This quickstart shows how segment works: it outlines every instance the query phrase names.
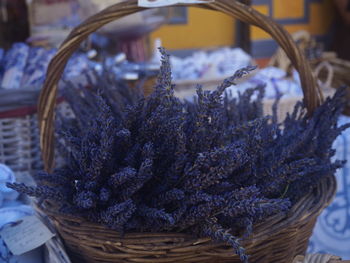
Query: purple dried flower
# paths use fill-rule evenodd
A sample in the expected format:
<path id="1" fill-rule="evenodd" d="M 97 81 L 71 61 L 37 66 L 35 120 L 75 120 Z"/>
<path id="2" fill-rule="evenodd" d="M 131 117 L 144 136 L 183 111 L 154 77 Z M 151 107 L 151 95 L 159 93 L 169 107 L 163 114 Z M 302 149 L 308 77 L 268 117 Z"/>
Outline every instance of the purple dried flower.
<path id="1" fill-rule="evenodd" d="M 58 201 L 64 201 L 65 199 L 65 193 L 59 189 L 53 187 L 45 186 L 41 186 L 33 187 L 27 186 L 22 183 L 18 184 L 19 183 L 7 183 L 6 185 L 7 187 L 17 191 L 17 192 L 25 194 L 29 196 L 45 199 L 53 200 Z"/>
<path id="2" fill-rule="evenodd" d="M 75 195 L 73 201 L 76 206 L 81 209 L 88 209 L 95 208 L 97 203 L 97 199 L 98 199 L 96 194 L 92 192 L 88 191 L 82 191 L 84 192 L 80 192 Z"/>
<path id="3" fill-rule="evenodd" d="M 101 188 L 99 196 L 99 200 L 103 202 L 108 202 L 112 194 L 110 189 L 106 188 Z"/>
<path id="4" fill-rule="evenodd" d="M 109 181 L 109 185 L 114 186 L 112 187 L 116 188 L 129 181 L 131 181 L 136 177 L 137 173 L 136 169 L 135 169 L 131 167 L 126 167 L 122 169 L 117 173 L 111 176 L 108 181 Z"/>

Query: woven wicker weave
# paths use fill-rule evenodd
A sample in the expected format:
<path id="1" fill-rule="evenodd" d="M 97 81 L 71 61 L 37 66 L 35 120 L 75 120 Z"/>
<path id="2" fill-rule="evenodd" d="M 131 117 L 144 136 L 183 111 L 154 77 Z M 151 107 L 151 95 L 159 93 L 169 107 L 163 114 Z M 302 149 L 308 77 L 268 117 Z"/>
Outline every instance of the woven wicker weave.
<path id="1" fill-rule="evenodd" d="M 294 260 L 293 263 L 350 263 L 350 260 L 344 260 L 346 261 L 341 260 L 341 258 L 337 256 L 325 254 L 308 254 L 305 256 L 298 255 Z"/>
<path id="2" fill-rule="evenodd" d="M 200 262 L 217 263 L 226 262 L 241 262 L 237 255 L 233 255 L 232 248 L 219 243 L 214 243 L 208 238 L 198 239 L 186 234 L 176 233 L 129 233 L 124 235 L 100 225 L 86 221 L 80 218 L 65 216 L 56 213 L 54 209 L 47 207 L 46 212 L 53 220 L 66 245 L 72 261 L 78 263 L 82 262 L 93 263 L 111 262 L 115 263 L 124 262 L 139 262 L 160 263 Z M 253 235 L 247 240 L 242 243 L 247 249 L 247 253 L 251 255 L 250 262 L 257 263 L 291 263 L 296 255 L 304 254 L 317 217 L 324 207 L 331 201 L 336 189 L 336 184 L 333 176 L 322 181 L 317 189 L 300 200 L 290 211 L 288 215 L 278 215 L 270 218 L 263 223 L 255 226 Z"/>
<path id="3" fill-rule="evenodd" d="M 182 233 L 128 233 L 124 235 L 94 223 L 88 222 L 82 218 L 68 217 L 56 212 L 55 207 L 46 204 L 45 210 L 55 223 L 59 232 L 63 238 L 73 261 L 78 262 L 177 262 L 241 262 L 233 253 L 232 249 L 220 243 L 213 243 L 209 238 L 199 239 Z M 251 255 L 250 262 L 275 262 L 291 263 L 296 255 L 304 254 L 317 217 L 322 210 L 330 201 L 335 192 L 335 180 L 333 176 L 323 180 L 313 191 L 302 198 L 291 210 L 287 215 L 277 215 L 254 227 L 254 233 L 242 243 L 247 249 L 247 253 Z M 40 138 L 44 162 L 46 170 L 51 171 L 54 166 L 54 109 L 57 90 L 57 83 L 68 59 L 88 35 L 109 22 L 144 9 L 137 6 L 137 0 L 130 0 L 110 7 L 90 18 L 74 30 L 62 45 L 49 67 L 47 79 L 39 100 L 39 117 L 41 133 Z M 249 7 L 232 0 L 217 0 L 210 4 L 190 5 L 220 11 L 243 21 L 260 27 L 271 34 L 292 60 L 295 68 L 299 71 L 304 93 L 304 101 L 310 115 L 320 103 L 322 96 L 319 91 L 309 65 L 286 31 L 270 19 Z"/>
<path id="4" fill-rule="evenodd" d="M 4 118 L 0 118 L 0 163 L 6 164 L 14 171 L 17 182 L 29 184 L 33 183 L 31 176 L 36 172 L 43 168 L 43 163 L 41 157 L 38 119 L 35 107 L 28 107 L 28 110 L 23 110 L 23 112 L 14 114 L 8 113 L 12 117 Z M 67 103 L 63 101 L 58 105 L 58 110 L 62 116 L 72 116 L 72 111 Z M 17 112 L 15 110 L 10 112 Z"/>
<path id="5" fill-rule="evenodd" d="M 39 140 L 39 131 L 37 119 L 37 115 L 35 114 L 18 117 L 6 118 L 0 118 L 0 163 L 3 163 L 9 166 L 16 174 L 17 181 L 28 183 L 29 175 L 34 171 L 41 167 L 42 167 Z"/>

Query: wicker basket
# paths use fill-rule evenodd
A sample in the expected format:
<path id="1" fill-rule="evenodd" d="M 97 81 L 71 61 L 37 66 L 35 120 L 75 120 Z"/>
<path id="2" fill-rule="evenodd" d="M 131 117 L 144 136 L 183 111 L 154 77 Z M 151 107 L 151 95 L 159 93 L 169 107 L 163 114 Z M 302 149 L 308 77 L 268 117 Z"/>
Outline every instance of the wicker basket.
<path id="1" fill-rule="evenodd" d="M 88 222 L 82 218 L 68 217 L 56 212 L 55 207 L 46 205 L 46 211 L 53 220 L 75 262 L 212 262 L 240 262 L 239 257 L 233 254 L 232 249 L 221 243 L 213 243 L 209 238 L 199 239 L 182 233 L 128 233 L 124 235 L 94 223 Z M 276 262 L 291 263 L 295 256 L 304 254 L 317 217 L 323 209 L 331 201 L 336 189 L 334 176 L 330 176 L 322 181 L 313 191 L 306 195 L 296 204 L 292 207 L 288 215 L 277 215 L 254 227 L 254 233 L 242 243 L 247 249 L 251 262 Z M 57 89 L 57 84 L 69 58 L 87 36 L 104 25 L 117 19 L 145 9 L 137 6 L 137 0 L 130 0 L 110 7 L 86 20 L 83 24 L 74 29 L 62 45 L 49 67 L 47 79 L 40 96 L 39 103 L 40 139 L 46 171 L 52 171 L 54 164 L 54 112 Z M 309 65 L 289 34 L 281 27 L 270 19 L 249 7 L 233 0 L 217 0 L 212 3 L 190 5 L 198 7 L 220 11 L 243 21 L 259 27 L 271 34 L 292 60 L 293 64 L 300 74 L 304 95 L 304 101 L 310 115 L 321 102 L 321 95 Z"/>
<path id="2" fill-rule="evenodd" d="M 43 169 L 43 164 L 41 156 L 37 110 L 36 106 L 30 105 L 19 107 L 14 104 L 11 110 L 0 112 L 0 162 L 9 166 L 14 172 L 16 177 L 16 181 L 28 184 L 33 184 L 32 175 L 36 172 Z M 65 116 L 70 116 L 72 115 L 70 107 L 65 101 L 59 100 L 59 104 L 58 109 L 60 113 Z"/>
<path id="3" fill-rule="evenodd" d="M 6 112 L 2 112 L 0 118 L 0 163 L 3 163 L 9 166 L 14 172 L 16 176 L 16 180 L 19 182 L 28 183 L 31 181 L 30 176 L 33 172 L 42 167 L 39 139 L 39 130 L 37 116 L 34 109 L 27 108 L 13 110 Z"/>
<path id="4" fill-rule="evenodd" d="M 53 220 L 57 229 L 65 243 L 72 262 L 100 263 L 105 262 L 139 262 L 160 263 L 204 262 L 211 263 L 232 262 L 241 262 L 238 256 L 234 255 L 232 249 L 224 244 L 212 242 L 210 238 L 203 238 L 199 239 L 189 235 L 178 233 L 131 233 L 122 235 L 103 226 L 89 222 L 81 218 L 73 217 L 56 213 L 54 208 L 47 205 L 45 211 Z M 304 254 L 317 217 L 323 208 L 331 201 L 336 189 L 336 184 L 333 176 L 322 181 L 317 189 L 305 196 L 290 210 L 288 215 L 278 215 L 270 218 L 261 224 L 254 226 L 254 233 L 249 239 L 242 243 L 250 257 L 250 262 L 259 263 L 291 263 L 296 255 Z"/>

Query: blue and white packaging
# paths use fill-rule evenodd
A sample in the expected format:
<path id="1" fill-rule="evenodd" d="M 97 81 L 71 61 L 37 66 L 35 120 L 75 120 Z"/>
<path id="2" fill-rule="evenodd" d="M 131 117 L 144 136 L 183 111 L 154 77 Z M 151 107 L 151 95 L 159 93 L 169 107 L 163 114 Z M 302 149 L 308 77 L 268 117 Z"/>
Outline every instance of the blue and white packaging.
<path id="1" fill-rule="evenodd" d="M 0 86 L 1 88 L 1 84 L 4 71 L 4 63 L 3 59 L 4 61 L 5 52 L 4 50 L 0 48 Z"/>
<path id="2" fill-rule="evenodd" d="M 38 68 L 40 61 L 46 56 L 43 56 L 46 52 L 44 48 L 38 47 L 34 48 L 31 48 L 29 54 L 29 55 L 26 66 L 25 68 L 23 77 L 21 83 L 22 85 L 20 86 L 30 85 L 30 78 L 35 77 L 34 75 Z"/>
<path id="3" fill-rule="evenodd" d="M 292 97 L 296 97 L 301 98 L 303 95 L 300 82 L 298 73 L 293 74 L 293 77 L 287 78 L 287 74 L 284 70 L 274 67 L 267 67 L 257 71 L 256 74 L 251 77 L 245 81 L 227 89 L 234 97 L 238 96 L 238 92 L 242 92 L 249 88 L 252 88 L 261 85 L 265 86 L 265 99 L 274 99 L 277 97 L 277 93 L 284 96 L 282 98 Z"/>
<path id="4" fill-rule="evenodd" d="M 44 83 L 48 66 L 52 58 L 53 58 L 57 51 L 57 49 L 51 49 L 49 50 L 44 50 L 44 52 L 39 52 L 36 54 L 37 56 L 36 62 L 30 66 L 27 70 L 26 74 L 29 74 L 23 83 L 24 88 L 25 87 L 38 87 L 40 88 L 43 83 Z"/>
<path id="5" fill-rule="evenodd" d="M 7 187 L 6 183 L 15 183 L 15 176 L 12 170 L 7 166 L 3 164 L 0 164 L 0 229 L 0 233 L 7 226 L 10 224 L 18 221 L 25 217 L 34 215 L 33 209 L 29 206 L 24 204 L 17 200 L 18 196 L 17 192 Z M 18 256 L 14 256 L 9 250 L 2 239 L 0 234 L 0 258 L 0 262 L 13 263 L 42 263 L 42 253 L 41 249 L 36 249 L 23 254 Z"/>
<path id="6" fill-rule="evenodd" d="M 29 46 L 23 43 L 17 43 L 6 53 L 5 62 L 4 73 L 3 78 L 1 83 L 1 87 L 5 89 L 17 89 L 21 87 L 22 78 L 24 74 L 24 70 L 26 65 L 29 54 Z"/>
<path id="7" fill-rule="evenodd" d="M 222 48 L 211 52 L 199 51 L 194 53 L 190 56 L 183 58 L 172 56 L 170 58 L 172 70 L 172 73 L 174 80 L 185 80 L 206 79 L 222 77 L 233 75 L 234 72 L 239 69 L 247 66 L 252 64 L 252 58 L 240 48 Z"/>

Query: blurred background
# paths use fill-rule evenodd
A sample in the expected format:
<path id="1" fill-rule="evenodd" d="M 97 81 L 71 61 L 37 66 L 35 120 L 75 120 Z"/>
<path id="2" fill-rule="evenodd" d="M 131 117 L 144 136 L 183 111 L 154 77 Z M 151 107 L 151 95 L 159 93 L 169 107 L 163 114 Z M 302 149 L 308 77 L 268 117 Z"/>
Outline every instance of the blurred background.
<path id="1" fill-rule="evenodd" d="M 277 45 L 269 35 L 255 27 L 249 27 L 224 14 L 216 12 L 190 7 L 172 7 L 162 9 L 143 15 L 135 15 L 124 21 L 108 27 L 97 34 L 100 38 L 94 36 L 89 40 L 95 45 L 106 48 L 110 51 L 123 47 L 125 43 L 136 44 L 141 38 L 147 57 L 157 39 L 160 39 L 163 45 L 176 54 L 184 56 L 198 49 L 211 49 L 226 46 L 232 47 L 241 46 L 255 58 L 268 58 L 276 51 Z M 17 41 L 29 41 L 37 45 L 46 41 L 47 45 L 58 46 L 71 29 L 88 16 L 112 4 L 121 1 L 113 0 L 0 0 L 1 9 L 0 16 L 0 46 L 5 48 Z M 240 0 L 246 4 L 250 5 L 256 10 L 270 17 L 283 26 L 288 32 L 293 33 L 302 30 L 306 30 L 326 49 L 334 49 L 332 42 L 336 36 L 336 30 L 341 23 L 338 9 L 342 9 L 342 1 L 326 0 L 296 0 L 292 1 L 276 0 Z"/>

